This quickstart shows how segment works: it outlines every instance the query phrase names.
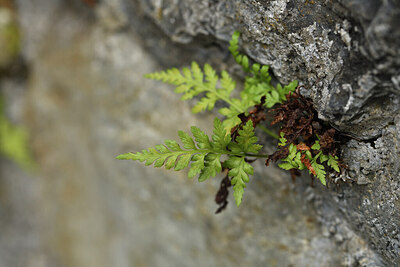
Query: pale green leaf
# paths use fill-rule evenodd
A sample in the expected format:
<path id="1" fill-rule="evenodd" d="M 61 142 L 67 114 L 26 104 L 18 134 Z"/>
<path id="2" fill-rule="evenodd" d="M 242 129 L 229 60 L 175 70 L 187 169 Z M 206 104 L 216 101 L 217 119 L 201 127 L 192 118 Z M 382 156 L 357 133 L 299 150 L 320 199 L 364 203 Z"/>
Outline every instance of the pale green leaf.
<path id="1" fill-rule="evenodd" d="M 294 166 L 288 162 L 286 162 L 282 163 L 278 164 L 278 165 L 281 169 L 288 170 L 295 168 L 295 166 Z"/>
<path id="2" fill-rule="evenodd" d="M 323 165 L 319 164 L 316 162 L 311 162 L 311 164 L 316 173 L 316 176 L 325 187 L 326 185 L 326 181 L 325 177 L 326 173 Z"/>
<path id="3" fill-rule="evenodd" d="M 187 133 L 182 131 L 178 131 L 178 134 L 183 144 L 185 149 L 196 149 L 195 143 L 194 142 L 192 138 Z"/>
<path id="4" fill-rule="evenodd" d="M 203 81 L 203 73 L 199 66 L 197 62 L 193 61 L 191 67 L 192 74 L 195 81 L 202 83 Z"/>
<path id="5" fill-rule="evenodd" d="M 336 156 L 329 155 L 328 164 L 327 162 L 328 166 L 329 166 L 333 168 L 336 172 L 340 172 L 340 169 L 338 165 L 338 157 Z"/>
<path id="6" fill-rule="evenodd" d="M 319 158 L 320 162 L 322 163 L 328 160 L 329 157 L 327 155 L 323 154 L 321 154 Z"/>
<path id="7" fill-rule="evenodd" d="M 170 169 L 174 167 L 176 162 L 177 158 L 178 155 L 176 154 L 171 155 L 168 159 L 167 159 L 165 163 L 165 167 L 166 169 Z"/>
<path id="8" fill-rule="evenodd" d="M 258 153 L 258 152 L 262 147 L 261 145 L 257 144 L 258 138 L 255 136 L 254 131 L 253 123 L 250 119 L 243 127 L 243 129 L 239 130 L 238 133 L 239 134 L 236 138 L 236 143 L 234 142 L 229 143 L 229 147 L 234 153 L 238 153 L 242 152 L 247 153 Z"/>
<path id="9" fill-rule="evenodd" d="M 232 80 L 232 79 L 226 71 L 222 71 L 221 76 L 221 87 L 226 90 L 221 90 L 224 96 L 225 97 L 229 97 L 231 92 L 235 89 L 236 85 L 235 81 Z"/>
<path id="10" fill-rule="evenodd" d="M 121 154 L 116 157 L 116 159 L 123 160 L 135 160 L 135 154 L 130 152 L 128 153 Z"/>
<path id="11" fill-rule="evenodd" d="M 288 157 L 291 159 L 293 159 L 296 155 L 297 151 L 297 147 L 293 144 L 290 144 L 289 147 L 289 153 Z"/>
<path id="12" fill-rule="evenodd" d="M 192 158 L 191 168 L 190 169 L 188 175 L 189 178 L 192 178 L 201 172 L 204 167 L 204 160 L 205 154 L 194 154 Z"/>
<path id="13" fill-rule="evenodd" d="M 163 166 L 165 162 L 166 158 L 170 155 L 166 154 L 168 155 L 160 155 L 160 157 L 154 161 L 154 165 L 153 166 L 158 168 Z"/>
<path id="14" fill-rule="evenodd" d="M 315 141 L 315 142 L 311 147 L 311 149 L 316 150 L 320 150 L 320 146 L 319 141 Z"/>
<path id="15" fill-rule="evenodd" d="M 305 168 L 304 167 L 303 165 L 304 165 L 301 161 L 301 154 L 302 156 L 301 152 L 297 152 L 295 157 L 294 159 L 295 165 L 296 163 L 296 168 L 301 169 Z"/>
<path id="16" fill-rule="evenodd" d="M 191 129 L 191 131 L 194 137 L 196 142 L 197 142 L 197 146 L 201 149 L 211 149 L 211 144 L 208 136 L 201 130 L 197 127 L 196 126 L 192 126 Z"/>
<path id="17" fill-rule="evenodd" d="M 205 160 L 205 164 L 198 178 L 199 182 L 202 182 L 210 178 L 215 176 L 219 173 L 221 172 L 222 168 L 220 160 L 221 154 L 210 153 L 206 155 Z"/>
<path id="18" fill-rule="evenodd" d="M 231 139 L 229 134 L 228 133 L 225 129 L 221 121 L 217 118 L 215 118 L 214 121 L 214 129 L 212 139 L 212 145 L 215 150 L 220 151 L 226 151 L 226 146 L 230 143 Z"/>
<path id="19" fill-rule="evenodd" d="M 189 154 L 185 154 L 181 155 L 176 164 L 174 170 L 177 171 L 183 170 L 185 168 L 189 165 L 192 155 L 193 154 L 187 153 Z"/>
<path id="20" fill-rule="evenodd" d="M 173 140 L 165 140 L 164 142 L 167 147 L 172 151 L 182 151 L 182 150 L 177 142 Z"/>
<path id="21" fill-rule="evenodd" d="M 293 80 L 293 81 L 284 87 L 285 94 L 288 94 L 290 92 L 294 92 L 296 89 L 298 85 L 298 81 L 297 80 Z"/>
<path id="22" fill-rule="evenodd" d="M 278 146 L 286 146 L 287 142 L 287 140 L 284 136 L 284 132 L 280 132 L 280 136 Z"/>
<path id="23" fill-rule="evenodd" d="M 241 204 L 245 186 L 247 185 L 245 183 L 249 182 L 249 175 L 253 175 L 253 167 L 249 163 L 245 162 L 244 157 L 231 156 L 226 162 L 225 160 L 224 166 L 230 169 L 229 174 L 232 178 L 231 183 L 233 185 L 234 195 L 235 201 L 238 207 Z"/>
<path id="24" fill-rule="evenodd" d="M 186 84 L 182 84 L 180 85 L 179 86 L 175 88 L 174 92 L 179 94 L 180 93 L 184 93 L 190 90 L 191 88 L 192 87 Z"/>
<path id="25" fill-rule="evenodd" d="M 238 125 L 241 121 L 237 116 L 233 116 L 233 117 L 228 118 L 230 119 L 225 119 L 223 122 L 223 126 L 226 131 L 229 132 L 231 131 L 231 129 Z"/>
<path id="26" fill-rule="evenodd" d="M 205 98 L 203 98 L 193 106 L 192 111 L 195 114 L 201 112 L 205 110 L 209 107 L 211 107 L 208 109 L 212 109 L 214 105 L 212 104 L 215 104 L 211 102 L 210 99 L 203 97 Z"/>
<path id="27" fill-rule="evenodd" d="M 217 76 L 215 71 L 209 64 L 205 64 L 204 67 L 204 72 L 206 79 L 207 83 L 208 81 L 208 86 L 211 88 L 216 88 L 216 85 L 218 81 L 218 76 Z"/>
<path id="28" fill-rule="evenodd" d="M 155 148 L 162 154 L 169 153 L 170 151 L 163 145 L 156 145 Z"/>

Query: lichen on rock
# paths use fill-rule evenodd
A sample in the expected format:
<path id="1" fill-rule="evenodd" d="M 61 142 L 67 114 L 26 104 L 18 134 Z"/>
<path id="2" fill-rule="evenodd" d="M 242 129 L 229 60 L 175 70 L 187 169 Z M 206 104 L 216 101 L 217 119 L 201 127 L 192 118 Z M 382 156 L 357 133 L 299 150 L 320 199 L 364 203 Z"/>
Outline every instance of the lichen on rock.
<path id="1" fill-rule="evenodd" d="M 400 181 L 400 121 L 399 117 L 400 67 L 400 7 L 398 1 L 362 0 L 337 0 L 331 1 L 285 0 L 262 1 L 256 0 L 115 0 L 93 1 L 42 0 L 34 1 L 17 0 L 16 16 L 21 32 L 21 53 L 30 70 L 25 78 L 7 77 L 25 89 L 26 102 L 18 107 L 29 130 L 40 173 L 30 180 L 5 164 L 1 166 L 2 189 L 12 193 L 0 196 L 13 201 L 8 211 L 17 210 L 19 216 L 2 217 L 2 231 L 16 242 L 11 244 L 7 238 L 0 240 L 0 251 L 17 257 L 0 257 L 0 266 L 19 266 L 29 262 L 44 262 L 51 266 L 147 266 L 274 266 L 394 266 L 399 263 Z M 300 81 L 302 94 L 311 98 L 319 117 L 336 128 L 343 138 L 342 159 L 348 170 L 327 189 L 310 187 L 309 179 L 297 179 L 295 184 L 276 168 L 256 164 L 253 183 L 249 184 L 246 203 L 238 209 L 228 208 L 224 215 L 214 216 L 215 207 L 210 197 L 217 191 L 219 180 L 196 187 L 182 175 L 114 161 L 114 156 L 132 148 L 138 150 L 176 135 L 176 131 L 194 124 L 206 128 L 212 124 L 211 115 L 190 115 L 190 105 L 181 103 L 171 88 L 144 79 L 143 74 L 171 67 L 189 65 L 191 61 L 208 62 L 216 69 L 227 69 L 241 77 L 229 55 L 227 42 L 235 30 L 241 31 L 241 51 L 257 62 L 269 65 L 276 80 L 284 85 L 295 79 Z"/>

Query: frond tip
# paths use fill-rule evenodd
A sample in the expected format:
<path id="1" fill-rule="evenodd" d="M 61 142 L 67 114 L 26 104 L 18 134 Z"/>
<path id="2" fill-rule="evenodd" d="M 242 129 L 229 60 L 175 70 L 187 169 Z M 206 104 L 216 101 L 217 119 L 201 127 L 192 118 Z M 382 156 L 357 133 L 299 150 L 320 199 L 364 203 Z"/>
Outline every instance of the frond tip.
<path id="1" fill-rule="evenodd" d="M 191 162 L 191 167 L 188 174 L 189 178 L 193 178 L 198 174 L 200 183 L 221 172 L 222 168 L 220 161 L 221 155 L 230 153 L 226 148 L 230 141 L 229 135 L 222 127 L 222 123 L 217 117 L 214 122 L 214 134 L 211 139 L 201 130 L 198 127 L 192 126 L 191 131 L 194 139 L 188 134 L 182 131 L 177 132 L 183 145 L 183 150 L 175 140 L 166 140 L 163 145 L 156 145 L 155 147 L 135 153 L 127 153 L 117 156 L 117 159 L 124 160 L 137 160 L 141 162 L 145 162 L 146 166 L 153 164 L 155 168 L 165 166 L 166 169 L 174 168 L 176 172 L 188 167 Z"/>

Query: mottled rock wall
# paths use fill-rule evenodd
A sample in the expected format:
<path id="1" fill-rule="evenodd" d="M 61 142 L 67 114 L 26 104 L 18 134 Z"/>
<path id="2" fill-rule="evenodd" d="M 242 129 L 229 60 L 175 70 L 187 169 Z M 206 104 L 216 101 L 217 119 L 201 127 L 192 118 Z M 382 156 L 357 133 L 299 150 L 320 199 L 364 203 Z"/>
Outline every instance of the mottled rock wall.
<path id="1" fill-rule="evenodd" d="M 16 11 L 22 34 L 22 57 L 28 70 L 27 76 L 2 76 L 0 90 L 6 96 L 9 118 L 29 126 L 32 147 L 39 168 L 33 177 L 28 177 L 7 161 L 2 160 L 0 176 L 1 186 L 0 198 L 6 215 L 1 218 L 0 255 L 13 255 L 0 258 L 0 266 L 214 266 L 395 266 L 400 264 L 400 187 L 399 168 L 400 119 L 399 112 L 400 74 L 400 7 L 398 1 L 359 0 L 339 1 L 278 0 L 274 1 L 214 0 L 122 0 L 86 1 L 42 0 L 34 1 L 16 0 Z M 288 174 L 274 167 L 265 168 L 261 162 L 255 164 L 256 174 L 252 177 L 240 209 L 230 205 L 222 215 L 214 215 L 213 197 L 218 187 L 219 179 L 201 184 L 185 179 L 185 174 L 145 167 L 139 164 L 114 160 L 114 155 L 131 150 L 136 151 L 177 136 L 177 129 L 188 130 L 191 124 L 207 129 L 212 125 L 212 114 L 192 115 L 189 103 L 182 103 L 169 86 L 143 79 L 143 74 L 167 67 L 187 65 L 193 60 L 210 63 L 218 69 L 226 69 L 239 74 L 227 50 L 227 41 L 235 29 L 241 31 L 243 51 L 256 61 L 270 66 L 277 79 L 284 84 L 296 78 L 305 86 L 302 93 L 312 98 L 320 117 L 352 138 L 342 149 L 343 159 L 349 170 L 330 188 L 310 187 L 306 176 L 292 184 Z M 265 145 L 272 142 L 264 137 Z"/>

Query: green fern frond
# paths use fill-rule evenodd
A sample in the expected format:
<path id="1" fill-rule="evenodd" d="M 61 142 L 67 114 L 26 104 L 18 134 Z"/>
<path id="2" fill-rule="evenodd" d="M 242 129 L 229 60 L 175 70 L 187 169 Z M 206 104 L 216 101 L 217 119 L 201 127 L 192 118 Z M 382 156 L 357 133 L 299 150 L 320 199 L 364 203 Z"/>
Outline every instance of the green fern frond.
<path id="1" fill-rule="evenodd" d="M 233 34 L 231 39 L 229 43 L 230 43 L 229 50 L 233 56 L 235 60 L 238 64 L 242 66 L 242 67 L 245 72 L 249 72 L 250 71 L 249 64 L 249 60 L 247 56 L 243 54 L 242 54 L 238 51 L 239 45 L 238 46 L 239 42 L 240 32 L 236 31 Z"/>
<path id="2" fill-rule="evenodd" d="M 174 68 L 163 71 L 145 75 L 146 78 L 162 81 L 176 86 L 175 92 L 182 94 L 181 100 L 188 100 L 200 94 L 205 94 L 192 108 L 192 113 L 198 113 L 207 110 L 212 110 L 218 100 L 226 102 L 229 106 L 218 111 L 227 118 L 223 122 L 224 127 L 228 132 L 242 121 L 238 117 L 238 115 L 247 112 L 250 108 L 260 103 L 263 96 L 265 96 L 265 107 L 270 108 L 276 104 L 286 100 L 286 96 L 289 92 L 294 91 L 297 85 L 297 80 L 284 87 L 278 84 L 276 88 L 271 85 L 271 77 L 269 73 L 269 66 L 256 63 L 250 66 L 248 57 L 238 51 L 238 45 L 240 33 L 236 31 L 232 36 L 229 48 L 237 63 L 241 65 L 243 70 L 251 74 L 245 78 L 244 90 L 240 94 L 240 99 L 232 98 L 231 93 L 235 89 L 236 84 L 226 71 L 222 71 L 220 78 L 209 64 L 205 64 L 202 70 L 196 62 L 192 63 L 191 68 L 184 68 L 180 71 Z"/>
<path id="3" fill-rule="evenodd" d="M 261 145 L 257 144 L 258 138 L 255 136 L 254 131 L 253 123 L 250 119 L 243 128 L 244 129 L 239 130 L 238 133 L 239 134 L 236 138 L 236 142 L 231 142 L 228 147 L 233 153 L 238 153 L 243 152 L 248 153 L 252 153 L 256 154 L 262 147 Z"/>
<path id="4" fill-rule="evenodd" d="M 175 90 L 176 93 L 182 93 L 183 95 L 181 99 L 186 100 L 190 99 L 202 93 L 207 93 L 193 108 L 192 111 L 196 113 L 203 111 L 207 109 L 209 110 L 213 109 L 216 101 L 223 100 L 240 111 L 241 107 L 236 107 L 234 103 L 231 102 L 230 95 L 237 84 L 228 76 L 227 72 L 222 72 L 221 87 L 217 87 L 217 84 L 220 79 L 210 65 L 205 64 L 203 70 L 202 70 L 196 62 L 192 62 L 191 68 L 183 68 L 181 72 L 175 68 L 164 71 L 148 74 L 144 76 L 147 78 L 162 81 L 177 86 Z"/>
<path id="5" fill-rule="evenodd" d="M 166 140 L 163 145 L 156 145 L 155 147 L 135 153 L 127 153 L 119 155 L 116 159 L 130 160 L 137 160 L 141 162 L 145 162 L 146 166 L 153 164 L 155 168 L 165 166 L 166 170 L 173 168 L 177 171 L 181 170 L 189 166 L 189 163 L 192 162 L 189 176 L 191 178 L 199 174 L 199 181 L 203 181 L 220 172 L 222 168 L 220 161 L 221 155 L 233 153 L 226 149 L 231 141 L 229 136 L 223 127 L 221 121 L 217 118 L 214 119 L 214 131 L 211 139 L 201 130 L 196 126 L 191 127 L 191 132 L 195 140 L 188 134 L 180 130 L 178 134 L 183 145 L 183 150 L 176 141 L 170 140 Z M 242 155 L 245 151 L 238 151 L 237 155 Z"/>
<path id="6" fill-rule="evenodd" d="M 198 101 L 192 109 L 192 113 L 198 113 L 205 110 L 210 110 L 214 108 L 216 102 L 219 100 L 226 102 L 229 106 L 227 109 L 231 111 L 229 114 L 225 113 L 229 122 L 224 124 L 226 130 L 228 131 L 239 122 L 237 118 L 233 118 L 241 113 L 246 112 L 251 105 L 243 106 L 239 100 L 231 97 L 230 95 L 235 88 L 236 84 L 226 71 L 222 72 L 220 78 L 209 64 L 205 64 L 203 70 L 199 67 L 197 63 L 193 61 L 191 68 L 183 68 L 181 72 L 175 68 L 164 71 L 148 74 L 144 76 L 155 80 L 159 80 L 177 86 L 175 90 L 176 93 L 183 93 L 182 100 L 188 100 L 202 93 L 206 94 Z"/>
<path id="7" fill-rule="evenodd" d="M 250 164 L 245 161 L 245 156 L 237 157 L 239 156 L 230 156 L 228 160 L 224 162 L 224 166 L 230 170 L 228 174 L 232 177 L 231 182 L 233 186 L 234 194 L 235 201 L 238 207 L 241 204 L 244 191 L 247 182 L 249 182 L 249 175 L 253 175 L 253 168 Z M 239 134 L 236 138 L 236 142 L 231 142 L 228 146 L 231 152 L 236 154 L 245 153 L 252 153 L 257 154 L 262 147 L 261 145 L 257 144 L 258 138 L 254 134 L 254 130 L 253 123 L 250 119 L 243 128 L 237 132 Z"/>
<path id="8" fill-rule="evenodd" d="M 338 157 L 330 155 L 331 154 L 326 155 L 320 150 L 321 148 L 319 141 L 318 139 L 311 147 L 312 152 L 309 150 L 300 150 L 293 144 L 289 144 L 289 153 L 287 157 L 281 160 L 283 162 L 277 165 L 284 170 L 296 169 L 301 170 L 308 169 L 309 173 L 315 176 L 319 179 L 322 184 L 326 186 L 326 172 L 324 164 L 333 168 L 336 172 L 340 172 L 340 169 L 338 165 Z M 286 146 L 287 141 L 282 131 L 280 134 L 280 141 L 279 146 Z M 304 164 L 305 161 L 309 165 Z M 312 157 L 313 152 L 315 156 Z"/>
<path id="9" fill-rule="evenodd" d="M 287 140 L 284 136 L 284 132 L 280 132 L 280 136 L 278 146 L 286 146 L 287 142 Z"/>
<path id="10" fill-rule="evenodd" d="M 231 183 L 233 186 L 235 202 L 238 207 L 241 204 L 244 192 L 244 189 L 249 181 L 249 175 L 252 175 L 254 171 L 252 165 L 246 162 L 244 157 L 231 156 L 228 160 L 224 162 L 224 167 L 230 169 L 229 174 L 232 178 Z"/>
<path id="11" fill-rule="evenodd" d="M 318 140 L 316 141 L 315 142 L 311 147 L 311 149 L 316 150 L 320 150 L 320 145 Z"/>
<path id="12" fill-rule="evenodd" d="M 329 155 L 328 161 L 327 162 L 328 166 L 332 167 L 335 171 L 339 173 L 340 171 L 340 169 L 338 165 L 338 157 L 336 156 Z"/>
<path id="13" fill-rule="evenodd" d="M 155 168 L 165 166 L 166 169 L 174 168 L 174 170 L 179 171 L 189 166 L 190 162 L 192 162 L 188 176 L 191 178 L 199 174 L 199 181 L 203 181 L 222 171 L 220 160 L 221 155 L 229 153 L 226 148 L 230 141 L 229 137 L 222 127 L 221 122 L 217 117 L 214 122 L 214 134 L 211 141 L 207 135 L 197 127 L 191 127 L 191 132 L 195 140 L 188 134 L 180 130 L 178 134 L 183 145 L 183 150 L 176 141 L 170 140 L 166 140 L 163 145 L 156 145 L 155 147 L 135 153 L 128 153 L 119 155 L 116 159 L 130 160 L 137 160 L 141 162 L 145 162 L 146 166 L 153 164 Z"/>
<path id="14" fill-rule="evenodd" d="M 247 107 L 246 112 L 249 107 L 259 104 L 263 96 L 266 96 L 265 105 L 267 108 L 271 108 L 276 104 L 286 101 L 286 95 L 290 92 L 294 92 L 297 86 L 298 82 L 294 81 L 288 85 L 283 87 L 279 84 L 275 88 L 271 83 L 271 77 L 269 73 L 269 66 L 256 63 L 250 66 L 248 57 L 238 51 L 238 45 L 240 33 L 236 31 L 232 36 L 230 43 L 229 49 L 235 60 L 239 64 L 240 64 L 245 72 L 250 72 L 250 75 L 245 78 L 244 90 L 241 93 L 241 104 L 243 107 Z"/>
<path id="15" fill-rule="evenodd" d="M 325 187 L 326 185 L 326 181 L 325 176 L 326 178 L 326 173 L 324 169 L 325 169 L 323 165 L 318 163 L 315 161 L 311 163 L 314 170 L 315 170 L 316 176 Z"/>
<path id="16" fill-rule="evenodd" d="M 222 151 L 225 150 L 230 143 L 231 141 L 231 137 L 223 126 L 223 124 L 218 118 L 214 118 L 214 127 L 212 139 L 212 145 L 214 149 Z"/>
<path id="17" fill-rule="evenodd" d="M 245 186 L 249 179 L 247 176 L 253 173 L 253 168 L 245 161 L 245 157 L 265 157 L 265 155 L 260 155 L 256 154 L 263 146 L 256 144 L 258 138 L 254 136 L 254 129 L 253 124 L 250 120 L 242 129 L 238 131 L 239 136 L 237 136 L 236 141 L 232 141 L 230 136 L 224 128 L 222 122 L 215 117 L 213 134 L 211 140 L 203 131 L 196 127 L 191 127 L 191 132 L 194 139 L 187 133 L 179 130 L 178 134 L 184 149 L 175 141 L 171 140 L 166 140 L 163 145 L 156 145 L 155 147 L 135 153 L 127 153 L 117 156 L 117 159 L 126 160 L 137 160 L 145 163 L 146 166 L 153 164 L 155 168 L 165 166 L 166 169 L 174 168 L 174 170 L 179 171 L 191 165 L 187 177 L 192 178 L 198 175 L 199 182 L 202 182 L 210 178 L 215 176 L 222 171 L 221 156 L 226 154 L 229 157 L 224 166 L 230 169 L 229 175 L 233 177 L 232 182 L 234 186 L 236 204 L 240 205 Z"/>
<path id="18" fill-rule="evenodd" d="M 294 144 L 290 144 L 289 147 L 289 153 L 287 157 L 281 160 L 285 163 L 281 163 L 277 165 L 284 170 L 297 169 L 301 170 L 305 169 L 305 165 L 301 162 L 301 158 L 302 154 L 301 152 L 297 150 L 296 146 Z"/>

